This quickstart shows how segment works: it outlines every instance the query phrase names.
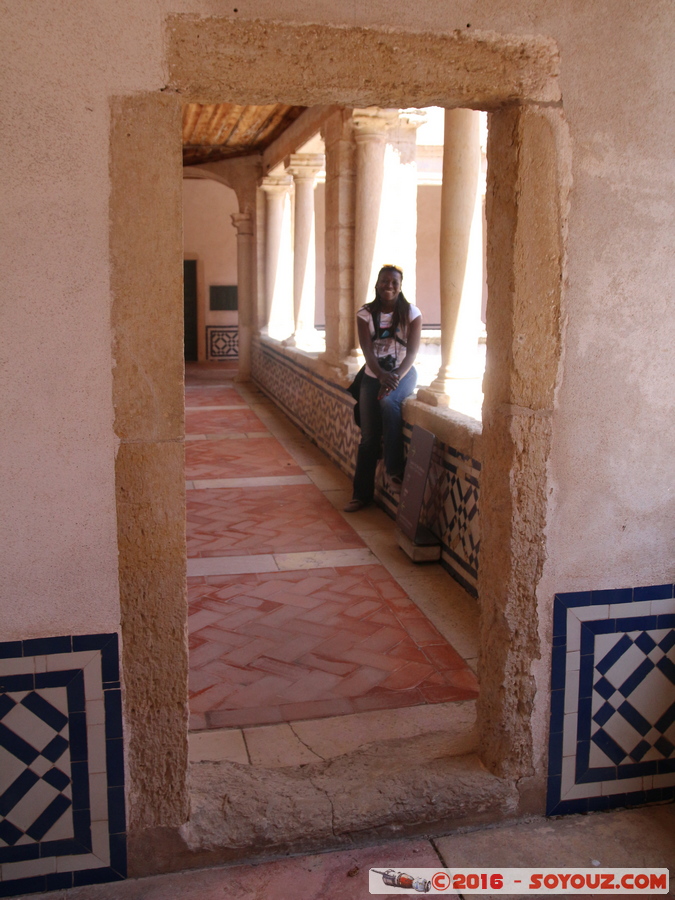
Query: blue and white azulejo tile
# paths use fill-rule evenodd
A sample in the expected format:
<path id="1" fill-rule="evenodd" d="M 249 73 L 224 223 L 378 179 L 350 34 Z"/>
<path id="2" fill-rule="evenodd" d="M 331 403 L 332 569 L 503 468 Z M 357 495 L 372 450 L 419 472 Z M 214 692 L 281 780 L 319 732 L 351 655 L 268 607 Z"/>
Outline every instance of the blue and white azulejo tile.
<path id="1" fill-rule="evenodd" d="M 551 815 L 631 805 L 671 799 L 675 796 L 675 603 L 673 584 L 631 589 L 557 594 L 554 603 L 551 715 L 547 814 Z"/>
<path id="2" fill-rule="evenodd" d="M 123 746 L 117 634 L 95 634 L 0 643 L 0 897 L 122 879 L 126 873 Z"/>

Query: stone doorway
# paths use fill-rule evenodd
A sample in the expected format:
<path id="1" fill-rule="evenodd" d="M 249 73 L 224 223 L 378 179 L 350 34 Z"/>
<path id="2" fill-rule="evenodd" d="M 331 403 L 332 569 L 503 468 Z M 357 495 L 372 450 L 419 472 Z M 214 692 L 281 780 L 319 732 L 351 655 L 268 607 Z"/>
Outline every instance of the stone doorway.
<path id="1" fill-rule="evenodd" d="M 183 396 L 180 204 L 182 175 L 180 137 L 182 103 L 187 101 L 261 103 L 276 99 L 304 105 L 463 106 L 490 110 L 488 206 L 488 352 L 484 414 L 483 551 L 479 588 L 482 618 L 480 736 L 482 762 L 508 793 L 512 812 L 544 811 L 546 688 L 550 602 L 535 593 L 545 553 L 546 469 L 560 348 L 559 319 L 563 279 L 565 194 L 568 188 L 566 136 L 557 80 L 557 55 L 551 43 L 462 34 L 439 35 L 282 25 L 187 17 L 168 19 L 169 84 L 159 93 L 115 99 L 112 104 L 111 159 L 111 252 L 113 299 L 115 428 L 120 441 L 116 468 L 129 796 L 131 871 L 146 872 L 179 863 L 161 860 L 161 848 L 187 819 L 185 564 L 183 461 Z M 142 857 L 133 849 L 143 843 L 151 849 Z"/>

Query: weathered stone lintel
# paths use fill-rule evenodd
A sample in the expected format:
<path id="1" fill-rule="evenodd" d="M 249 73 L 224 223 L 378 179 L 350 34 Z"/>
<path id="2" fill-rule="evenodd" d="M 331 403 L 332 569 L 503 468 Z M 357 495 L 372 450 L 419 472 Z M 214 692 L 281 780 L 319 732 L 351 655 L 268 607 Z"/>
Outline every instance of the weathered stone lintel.
<path id="1" fill-rule="evenodd" d="M 489 32 L 413 33 L 392 29 L 348 28 L 323 25 L 296 25 L 221 17 L 204 18 L 190 15 L 176 15 L 167 17 L 170 86 L 192 102 L 219 103 L 225 96 L 232 102 L 262 104 L 278 102 L 307 106 L 337 103 L 354 107 L 420 107 L 436 105 L 492 108 L 495 104 L 524 99 L 548 102 L 560 100 L 558 50 L 551 38 L 510 36 Z M 270 90 L 270 80 L 260 72 L 260 59 L 274 59 L 274 91 Z M 414 83 L 399 76 L 406 71 L 415 73 Z M 467 86 L 466 71 L 472 72 L 471 87 Z"/>

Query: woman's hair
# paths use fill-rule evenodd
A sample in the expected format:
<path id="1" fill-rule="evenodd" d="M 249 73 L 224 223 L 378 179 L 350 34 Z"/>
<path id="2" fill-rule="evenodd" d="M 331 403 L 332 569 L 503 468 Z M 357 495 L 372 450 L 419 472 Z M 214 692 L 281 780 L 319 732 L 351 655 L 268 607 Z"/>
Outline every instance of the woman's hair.
<path id="1" fill-rule="evenodd" d="M 409 323 L 410 304 L 401 290 L 396 300 L 391 323 L 391 330 L 395 335 L 396 329 L 400 327 L 402 331 L 406 330 Z M 381 312 L 381 302 L 376 290 L 375 299 L 366 305 L 373 316 L 377 315 L 378 319 Z M 401 268 L 392 264 L 388 264 L 381 267 L 378 273 L 378 281 L 381 273 L 391 271 L 397 273 L 403 281 L 403 272 Z"/>

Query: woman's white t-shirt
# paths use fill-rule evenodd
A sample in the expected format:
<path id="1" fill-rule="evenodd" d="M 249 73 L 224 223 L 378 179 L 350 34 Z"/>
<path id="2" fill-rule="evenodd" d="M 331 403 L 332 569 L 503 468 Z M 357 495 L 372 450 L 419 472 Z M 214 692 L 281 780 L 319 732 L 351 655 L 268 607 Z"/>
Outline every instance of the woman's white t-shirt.
<path id="1" fill-rule="evenodd" d="M 406 354 L 406 348 L 396 340 L 393 335 L 372 340 L 375 356 L 379 359 L 390 355 L 395 357 L 397 366 L 402 361 Z M 375 338 L 375 328 L 371 312 L 364 306 L 357 312 L 357 317 L 369 323 L 369 331 L 371 338 Z M 391 324 L 393 313 L 380 312 L 379 321 L 380 331 L 386 331 Z M 409 323 L 421 316 L 420 310 L 411 304 L 409 311 Z M 402 341 L 407 341 L 407 329 L 399 327 L 398 336 Z M 372 377 L 377 377 L 366 364 L 365 373 Z"/>

